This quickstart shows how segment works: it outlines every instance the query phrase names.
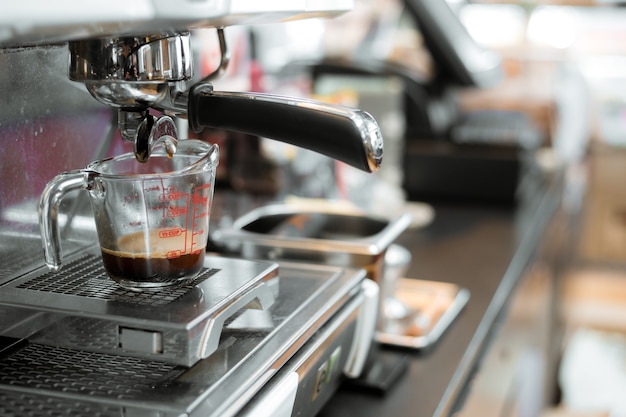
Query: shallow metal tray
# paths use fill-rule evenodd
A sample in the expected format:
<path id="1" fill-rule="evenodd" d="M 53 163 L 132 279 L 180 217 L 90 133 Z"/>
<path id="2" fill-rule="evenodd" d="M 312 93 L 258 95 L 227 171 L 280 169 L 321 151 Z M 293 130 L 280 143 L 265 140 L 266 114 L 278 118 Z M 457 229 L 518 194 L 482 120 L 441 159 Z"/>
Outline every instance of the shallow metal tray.
<path id="1" fill-rule="evenodd" d="M 395 299 L 404 304 L 407 310 L 403 316 L 395 318 L 386 318 L 382 326 L 381 330 L 377 331 L 376 337 L 378 341 L 384 344 L 415 349 L 423 349 L 435 343 L 459 314 L 470 298 L 469 290 L 459 287 L 457 284 L 407 278 L 400 278 L 395 293 Z"/>

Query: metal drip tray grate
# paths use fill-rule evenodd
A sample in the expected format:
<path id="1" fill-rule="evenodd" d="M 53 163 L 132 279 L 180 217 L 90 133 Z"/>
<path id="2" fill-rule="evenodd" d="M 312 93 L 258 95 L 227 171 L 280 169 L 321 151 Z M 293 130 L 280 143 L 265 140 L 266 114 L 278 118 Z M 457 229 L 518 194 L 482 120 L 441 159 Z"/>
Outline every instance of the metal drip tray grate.
<path id="1" fill-rule="evenodd" d="M 0 266 L 0 284 L 7 282 L 26 273 L 33 271 L 41 267 L 43 263 L 42 245 L 40 236 L 25 234 L 16 235 L 5 233 L 0 233 Z M 64 253 L 68 254 L 75 253 L 86 246 L 86 242 L 66 241 L 64 244 Z"/>
<path id="2" fill-rule="evenodd" d="M 124 289 L 108 277 L 97 255 L 89 254 L 78 259 L 60 271 L 55 273 L 50 272 L 30 279 L 16 286 L 19 289 L 48 292 L 84 297 L 118 301 L 126 303 L 159 306 L 172 302 L 184 295 L 209 277 L 220 271 L 212 268 L 204 268 L 195 280 L 185 285 L 161 289 L 157 291 L 144 291 L 140 292 Z"/>
<path id="3" fill-rule="evenodd" d="M 7 417 L 29 416 L 33 417 L 74 416 L 116 417 L 123 416 L 146 416 L 145 412 L 128 405 L 134 403 L 157 402 L 164 392 L 176 390 L 175 380 L 186 371 L 186 368 L 166 363 L 99 353 L 83 352 L 71 349 L 34 344 L 30 344 L 19 350 L 0 359 L 0 415 Z"/>
<path id="4" fill-rule="evenodd" d="M 192 282 L 186 285 L 139 292 L 124 289 L 106 275 L 99 255 L 95 248 L 76 257 L 59 272 L 32 272 L 0 286 L 0 304 L 14 308 L 15 314 L 25 311 L 46 313 L 43 324 L 32 332 L 29 339 L 38 343 L 158 360 L 190 367 L 199 360 L 210 356 L 217 348 L 224 323 L 245 308 L 265 309 L 273 304 L 278 292 L 278 268 L 275 263 L 213 257 L 206 257 L 203 272 Z"/>
<path id="5" fill-rule="evenodd" d="M 25 249 L 19 247 L 11 248 L 6 245 L 0 247 L 0 263 L 3 267 L 0 271 L 0 282 L 6 279 L 10 279 L 17 275 L 22 270 L 31 266 L 31 270 L 33 269 L 41 263 L 41 252 L 40 248 L 41 244 L 33 239 L 28 244 L 24 244 Z"/>
<path id="6" fill-rule="evenodd" d="M 100 404 L 93 404 L 86 401 L 67 399 L 52 398 L 41 395 L 26 393 L 17 393 L 10 391 L 0 389 L 0 414 L 4 417 L 20 417 L 24 416 L 33 417 L 85 416 L 100 417 L 119 417 L 124 415 L 124 410 L 118 406 L 108 406 Z"/>
<path id="7" fill-rule="evenodd" d="M 175 377 L 183 373 L 186 368 L 160 362 L 76 350 L 35 344 L 29 345 L 0 360 L 0 384 L 15 387 L 27 387 L 38 390 L 55 391 L 122 400 L 140 398 L 145 392 L 153 392 L 161 387 L 165 388 Z"/>

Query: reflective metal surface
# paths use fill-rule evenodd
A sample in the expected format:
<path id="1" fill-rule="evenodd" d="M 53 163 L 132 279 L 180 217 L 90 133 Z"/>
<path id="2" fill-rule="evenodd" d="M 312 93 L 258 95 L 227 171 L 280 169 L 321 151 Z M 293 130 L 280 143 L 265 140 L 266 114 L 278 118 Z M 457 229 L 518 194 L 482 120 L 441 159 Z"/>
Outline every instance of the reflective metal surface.
<path id="1" fill-rule="evenodd" d="M 278 293 L 277 265 L 233 259 L 210 258 L 205 261 L 205 268 L 194 281 L 186 285 L 155 291 L 136 292 L 121 288 L 106 275 L 97 252 L 81 254 L 63 271 L 56 273 L 38 271 L 18 278 L 0 288 L 0 303 L 31 311 L 45 310 L 55 323 L 41 329 L 29 339 L 36 342 L 153 359 L 188 366 L 211 355 L 217 347 L 224 322 L 245 307 L 266 309 L 272 305 Z"/>
<path id="2" fill-rule="evenodd" d="M 69 42 L 70 59 L 69 78 L 74 81 L 83 82 L 94 97 L 103 103 L 118 107 L 149 106 L 162 100 L 169 91 L 167 83 L 190 80 L 193 74 L 190 38 L 188 33 L 167 35 L 163 34 L 140 37 L 100 38 Z"/>
<path id="3" fill-rule="evenodd" d="M 470 295 L 468 290 L 451 283 L 422 280 L 401 277 L 392 297 L 406 308 L 406 313 L 400 317 L 387 317 L 382 328 L 377 331 L 377 340 L 383 344 L 413 349 L 424 349 L 435 343 L 442 335 L 468 302 Z"/>
<path id="4" fill-rule="evenodd" d="M 253 210 L 237 219 L 232 226 L 215 230 L 211 238 L 229 250 L 240 252 L 245 257 L 264 259 L 302 261 L 341 266 L 366 268 L 371 279 L 378 283 L 382 279 L 384 256 L 387 249 L 406 229 L 412 220 L 408 213 L 392 221 L 359 213 L 343 211 L 318 209 L 310 210 L 279 204 L 265 206 Z"/>
<path id="5" fill-rule="evenodd" d="M 86 166 L 90 161 L 120 152 L 121 143 L 112 132 L 112 119 L 110 110 L 92 98 L 81 85 L 67 80 L 67 48 L 59 46 L 0 50 L 0 136 L 0 249 L 0 284 L 21 272 L 28 272 L 43 264 L 43 252 L 37 219 L 38 201 L 46 183 L 58 173 Z M 65 246 L 71 253 L 82 245 L 90 245 L 95 234 L 93 220 L 89 215 L 89 201 L 71 196 L 60 208 L 59 214 Z"/>
<path id="6" fill-rule="evenodd" d="M 311 265 L 306 267 L 281 264 L 280 296 L 268 310 L 247 310 L 225 325 L 218 347 L 214 354 L 190 368 L 148 358 L 139 358 L 99 352 L 87 347 L 71 347 L 54 345 L 44 337 L 37 335 L 0 356 L 0 414 L 7 415 L 28 411 L 36 417 L 64 414 L 78 407 L 105 415 L 146 416 L 228 416 L 237 414 L 284 365 L 311 341 L 316 340 L 330 322 L 343 328 L 344 352 L 348 351 L 354 329 L 355 315 L 362 299 L 360 287 L 364 277 L 362 271 L 347 271 L 336 268 Z M 123 312 L 139 312 L 140 308 L 128 308 L 119 299 L 95 300 L 99 308 L 85 311 L 80 319 L 88 321 L 104 310 Z M 49 319 L 51 329 L 58 328 L 67 318 Z M 22 312 L 24 307 L 10 307 L 2 313 Z M 311 356 L 316 359 L 321 351 L 318 341 Z M 143 306 L 144 316 L 155 312 L 154 308 Z M 50 315 L 46 305 L 40 305 L 41 314 Z M 341 363 L 345 363 L 349 358 L 343 353 Z M 205 299 L 211 298 L 211 292 L 205 292 Z M 310 392 L 303 395 L 310 402 Z M 318 368 L 307 365 L 308 370 Z M 193 310 L 194 304 L 187 304 Z"/>

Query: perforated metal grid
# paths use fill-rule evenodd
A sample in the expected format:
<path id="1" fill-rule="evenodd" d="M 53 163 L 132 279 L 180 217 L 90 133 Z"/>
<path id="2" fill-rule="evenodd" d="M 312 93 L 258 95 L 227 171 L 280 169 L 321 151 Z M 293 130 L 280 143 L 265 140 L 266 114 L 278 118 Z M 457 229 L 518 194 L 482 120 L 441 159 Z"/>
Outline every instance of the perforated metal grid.
<path id="1" fill-rule="evenodd" d="M 46 273 L 28 280 L 18 285 L 17 288 L 22 289 L 47 292 L 116 301 L 142 305 L 161 306 L 169 303 L 179 298 L 200 283 L 220 271 L 213 268 L 206 268 L 200 272 L 196 279 L 184 285 L 162 288 L 157 291 L 143 291 L 139 292 L 124 289 L 108 277 L 102 265 L 101 259 L 96 255 L 90 254 L 82 257 L 64 267 L 61 271 Z"/>
<path id="2" fill-rule="evenodd" d="M 80 401 L 47 397 L 42 395 L 9 391 L 0 389 L 0 415 L 4 417 L 48 417 L 71 416 L 76 417 L 80 416 L 101 417 L 119 417 L 123 415 L 123 410 L 121 407 L 101 405 L 94 405 L 84 401 Z"/>
<path id="3" fill-rule="evenodd" d="M 78 317 L 68 316 L 61 319 L 42 329 L 28 339 L 38 343 L 66 346 L 70 346 L 74 348 L 94 351 L 95 350 L 113 350 L 117 348 L 118 342 L 118 327 L 117 323 L 109 321 Z"/>
<path id="4" fill-rule="evenodd" d="M 25 269 L 33 269 L 41 264 L 43 260 L 40 240 L 30 239 L 21 239 L 16 244 L 16 238 L 12 237 L 8 237 L 0 235 L 0 264 L 2 267 L 0 270 L 0 282 L 13 278 L 20 272 Z"/>
<path id="5" fill-rule="evenodd" d="M 31 336 L 29 340 L 39 343 L 60 346 L 64 346 L 93 351 L 118 351 L 118 336 L 119 328 L 118 323 L 113 321 L 73 316 L 68 316 L 60 319 Z M 161 328 L 163 345 L 163 352 L 181 357 L 188 355 L 188 335 Z"/>
<path id="6" fill-rule="evenodd" d="M 156 361 L 98 353 L 94 353 L 58 347 L 35 344 L 30 344 L 25 347 L 0 360 L 0 384 L 37 390 L 121 400 L 134 400 L 156 395 L 160 388 L 164 390 L 171 386 L 172 380 L 182 373 L 187 368 Z"/>
<path id="7" fill-rule="evenodd" d="M 40 237 L 27 234 L 17 236 L 0 233 L 0 266 L 0 283 L 6 282 L 43 266 L 44 262 L 41 239 Z M 75 252 L 85 245 L 77 242 L 69 241 L 65 241 L 63 248 L 66 254 Z"/>

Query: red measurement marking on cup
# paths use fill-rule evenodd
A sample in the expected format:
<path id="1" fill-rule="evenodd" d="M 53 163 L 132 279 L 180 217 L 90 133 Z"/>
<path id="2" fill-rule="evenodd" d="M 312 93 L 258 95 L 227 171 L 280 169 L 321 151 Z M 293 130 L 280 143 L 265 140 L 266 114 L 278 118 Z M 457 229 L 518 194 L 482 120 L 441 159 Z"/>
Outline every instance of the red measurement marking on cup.
<path id="1" fill-rule="evenodd" d="M 198 251 L 203 250 L 206 245 L 206 238 L 203 236 L 207 233 L 208 223 L 208 219 L 210 216 L 210 190 L 213 184 L 208 183 L 197 186 L 191 196 L 191 202 L 193 206 L 191 209 L 192 215 L 192 222 L 191 245 L 192 250 L 197 248 Z"/>
<path id="2" fill-rule="evenodd" d="M 176 217 L 185 216 L 187 213 L 187 207 L 185 206 L 169 206 L 167 209 L 167 217 L 172 218 Z"/>
<path id="3" fill-rule="evenodd" d="M 211 184 L 207 183 L 196 187 L 192 195 L 192 203 L 198 205 L 204 205 L 206 206 L 208 204 L 209 198 L 203 191 L 207 190 L 211 188 Z"/>
<path id="4" fill-rule="evenodd" d="M 196 225 L 194 222 L 194 230 L 192 233 L 192 243 L 191 241 L 192 248 L 204 245 L 202 236 L 205 234 L 205 229 L 202 228 L 198 230 L 196 230 Z M 199 242 L 195 239 L 200 236 L 200 242 Z"/>
<path id="5" fill-rule="evenodd" d="M 159 233 L 159 237 L 162 238 L 170 238 L 179 236 L 183 234 L 184 230 L 181 228 L 177 228 L 175 229 L 170 229 L 160 230 Z"/>
<path id="6" fill-rule="evenodd" d="M 159 197 L 159 201 L 164 202 L 181 200 L 183 196 L 183 193 L 177 192 L 175 193 L 161 194 Z"/>
<path id="7" fill-rule="evenodd" d="M 180 250 L 174 250 L 173 251 L 169 251 L 166 255 L 167 259 L 171 259 L 178 258 L 182 256 L 182 251 Z"/>
<path id="8" fill-rule="evenodd" d="M 176 187 L 172 186 L 172 187 L 165 188 L 164 187 L 163 192 L 159 197 L 160 202 L 175 201 L 181 200 L 184 196 L 185 198 L 187 194 L 179 191 Z"/>
<path id="9" fill-rule="evenodd" d="M 203 196 L 196 193 L 195 192 L 192 196 L 192 203 L 195 205 L 200 205 L 204 206 L 208 204 L 208 197 Z"/>

